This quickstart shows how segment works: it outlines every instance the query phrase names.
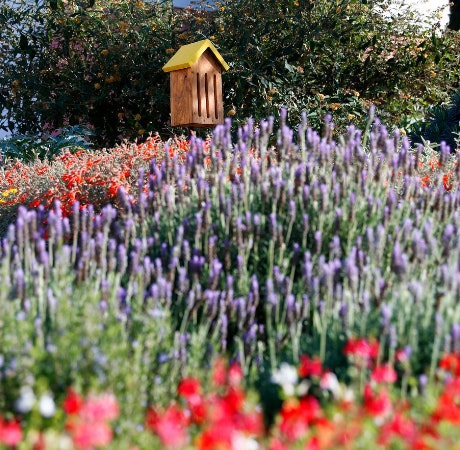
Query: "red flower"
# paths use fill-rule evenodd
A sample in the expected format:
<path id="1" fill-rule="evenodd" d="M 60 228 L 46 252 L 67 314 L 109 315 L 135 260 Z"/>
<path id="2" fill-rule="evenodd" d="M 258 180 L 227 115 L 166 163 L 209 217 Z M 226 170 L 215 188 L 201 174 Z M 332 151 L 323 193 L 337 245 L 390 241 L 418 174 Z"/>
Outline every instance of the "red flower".
<path id="1" fill-rule="evenodd" d="M 421 178 L 420 177 L 420 181 L 423 188 L 427 188 L 428 187 L 430 183 L 430 179 L 429 176 L 425 176 Z"/>
<path id="2" fill-rule="evenodd" d="M 38 207 L 41 203 L 41 199 L 37 199 L 39 198 L 35 199 L 30 203 L 29 203 L 28 207 L 30 208 L 34 208 Z"/>
<path id="3" fill-rule="evenodd" d="M 241 415 L 238 419 L 238 426 L 239 430 L 247 434 L 257 436 L 261 435 L 263 433 L 264 429 L 263 417 L 261 412 L 249 412 Z"/>
<path id="4" fill-rule="evenodd" d="M 453 374 L 453 375 L 460 376 L 460 357 L 457 355 L 453 353 L 446 353 L 441 359 L 438 364 L 438 367 L 447 371 Z"/>
<path id="5" fill-rule="evenodd" d="M 178 387 L 178 393 L 187 400 L 192 397 L 199 396 L 201 393 L 201 385 L 199 380 L 195 378 L 184 378 L 180 383 Z"/>
<path id="6" fill-rule="evenodd" d="M 245 399 L 245 394 L 242 389 L 234 388 L 230 388 L 226 394 L 226 395 L 222 397 L 221 402 L 218 402 L 224 411 L 224 414 L 227 415 L 235 414 L 241 410 Z"/>
<path id="7" fill-rule="evenodd" d="M 444 391 L 439 398 L 437 404 L 435 411 L 432 418 L 436 422 L 444 420 L 459 427 L 460 423 L 460 378 L 456 377 L 445 385 Z"/>
<path id="8" fill-rule="evenodd" d="M 449 185 L 449 175 L 445 174 L 444 176 L 443 174 L 443 185 L 446 191 L 450 191 L 453 187 L 453 185 L 451 182 Z"/>
<path id="9" fill-rule="evenodd" d="M 379 349 L 379 345 L 378 341 L 374 340 L 370 342 L 364 338 L 350 338 L 344 348 L 343 351 L 346 356 L 352 357 L 357 359 L 362 360 L 376 359 L 378 355 Z"/>
<path id="10" fill-rule="evenodd" d="M 206 406 L 201 395 L 201 385 L 199 380 L 192 378 L 187 378 L 182 380 L 178 387 L 178 393 L 187 400 L 188 405 L 191 415 L 191 420 L 196 423 L 201 423 L 205 420 L 207 413 Z"/>
<path id="11" fill-rule="evenodd" d="M 391 366 L 387 365 L 383 365 L 375 368 L 372 373 L 371 376 L 372 381 L 379 383 L 394 383 L 397 379 L 397 375 L 395 370 Z"/>
<path id="12" fill-rule="evenodd" d="M 301 401 L 291 400 L 285 401 L 282 406 L 280 413 L 281 419 L 280 430 L 287 439 L 292 442 L 298 439 L 304 435 L 308 429 L 309 425 L 317 418 L 319 417 L 321 409 L 318 400 L 310 396 L 307 397 L 300 400 Z"/>
<path id="13" fill-rule="evenodd" d="M 300 363 L 298 369 L 298 373 L 300 377 L 306 377 L 310 376 L 319 377 L 321 376 L 323 370 L 321 361 L 318 357 L 310 358 L 306 355 L 300 355 Z"/>
<path id="14" fill-rule="evenodd" d="M 411 444 L 415 442 L 417 435 L 417 428 L 415 422 L 409 418 L 405 418 L 400 412 L 396 412 L 389 422 L 385 423 L 382 427 L 379 434 L 378 443 L 386 448 L 394 436 L 400 438 L 412 448 L 415 448 Z"/>
<path id="15" fill-rule="evenodd" d="M 0 416 L 0 443 L 4 444 L 8 446 L 16 446 L 21 442 L 22 438 L 22 431 L 19 422 L 13 421 L 5 422 Z"/>
<path id="16" fill-rule="evenodd" d="M 321 450 L 322 447 L 320 445 L 320 440 L 318 436 L 315 436 L 310 439 L 307 442 L 305 446 L 305 450 Z"/>
<path id="17" fill-rule="evenodd" d="M 232 435 L 234 430 L 230 423 L 224 423 L 219 424 L 218 426 L 212 426 L 204 431 L 197 439 L 197 448 L 200 450 L 232 450 Z"/>
<path id="18" fill-rule="evenodd" d="M 364 409 L 366 413 L 374 417 L 382 417 L 386 416 L 390 414 L 392 410 L 392 405 L 390 397 L 386 389 L 380 389 L 377 391 L 373 391 L 371 386 L 369 384 L 364 387 Z"/>
<path id="19" fill-rule="evenodd" d="M 68 414 L 78 414 L 83 404 L 83 401 L 81 397 L 77 394 L 73 388 L 69 388 L 67 392 L 67 395 L 64 401 L 63 406 L 64 411 Z"/>
<path id="20" fill-rule="evenodd" d="M 107 192 L 107 196 L 110 197 L 114 197 L 117 195 L 119 187 L 120 187 L 120 180 L 114 177 L 110 180 L 110 185 Z"/>

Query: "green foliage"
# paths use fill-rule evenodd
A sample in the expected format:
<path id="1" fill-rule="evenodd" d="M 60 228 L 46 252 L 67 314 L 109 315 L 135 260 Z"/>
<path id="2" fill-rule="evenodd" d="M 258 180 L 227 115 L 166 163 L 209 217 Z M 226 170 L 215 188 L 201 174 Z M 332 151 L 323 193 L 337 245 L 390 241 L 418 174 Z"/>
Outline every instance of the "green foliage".
<path id="1" fill-rule="evenodd" d="M 316 1 L 287 1 L 274 0 L 264 1 L 222 0 L 210 20 L 207 15 L 191 20 L 192 40 L 201 36 L 211 36 L 232 68 L 225 76 L 227 108 L 235 108 L 239 120 L 244 121 L 247 116 L 260 117 L 276 113 L 281 106 L 286 106 L 297 120 L 303 108 L 309 112 L 310 123 L 318 129 L 326 112 L 333 112 L 336 128 L 342 128 L 351 122 L 363 126 L 370 103 L 378 105 L 378 115 L 388 124 L 397 125 L 405 118 L 422 112 L 426 106 L 446 99 L 446 94 L 459 84 L 458 56 L 459 42 L 454 32 L 438 38 L 432 31 L 423 31 L 399 18 L 389 22 L 374 12 L 372 5 L 377 2 L 364 2 L 352 0 Z M 437 72 L 434 78 L 433 67 Z"/>
<path id="2" fill-rule="evenodd" d="M 160 69 L 170 57 L 165 50 L 176 47 L 177 36 L 181 28 L 180 14 L 174 12 L 170 2 L 143 3 L 124 0 L 100 1 L 91 6 L 72 0 L 68 2 L 58 2 L 51 7 L 39 6 L 34 9 L 23 2 L 16 10 L 4 5 L 10 27 L 3 31 L 1 55 L 6 64 L 0 69 L 0 107 L 8 109 L 8 114 L 3 127 L 19 133 L 39 133 L 42 128 L 55 129 L 79 124 L 93 128 L 100 144 L 108 145 L 120 140 L 141 135 L 146 128 L 159 128 L 168 121 L 169 113 L 168 78 Z M 35 22 L 19 33 L 29 19 Z"/>
<path id="3" fill-rule="evenodd" d="M 449 146 L 452 152 L 459 149 L 458 138 L 458 134 L 460 131 L 460 90 L 453 95 L 449 105 L 442 107 L 437 105 L 431 109 L 426 120 L 414 124 L 413 130 L 411 136 L 414 143 L 422 143 L 427 140 L 433 143 L 440 144 L 443 140 Z"/>
<path id="4" fill-rule="evenodd" d="M 133 139 L 150 131 L 171 132 L 169 125 L 169 80 L 161 68 L 180 46 L 206 37 L 212 40 L 232 68 L 224 76 L 225 111 L 236 110 L 236 122 L 244 122 L 247 117 L 265 117 L 278 111 L 281 106 L 288 107 L 293 118 L 298 120 L 302 110 L 306 110 L 311 125 L 318 129 L 325 114 L 332 112 L 337 129 L 343 130 L 350 123 L 364 127 L 369 104 L 377 104 L 379 117 L 388 125 L 399 126 L 425 116 L 429 105 L 445 102 L 459 86 L 460 60 L 460 40 L 458 32 L 449 32 L 439 37 L 432 31 L 422 31 L 400 18 L 391 21 L 385 20 L 374 11 L 374 3 L 354 0 L 266 0 L 221 0 L 213 9 L 203 8 L 205 0 L 194 9 L 173 9 L 171 1 L 137 2 L 129 0 L 71 1 L 48 3 L 17 0 L 17 6 L 4 5 L 0 8 L 1 36 L 0 56 L 4 63 L 0 69 L 0 110 L 7 110 L 0 127 L 22 134 L 39 134 L 43 127 L 51 129 L 82 124 L 93 128 L 99 145 L 110 146 L 124 138 Z"/>
<path id="5" fill-rule="evenodd" d="M 25 161 L 32 161 L 38 159 L 42 160 L 46 158 L 49 159 L 67 149 L 73 152 L 79 149 L 89 149 L 92 145 L 88 140 L 94 135 L 90 130 L 77 126 L 74 126 L 62 129 L 56 134 L 45 134 L 41 136 L 17 135 L 11 138 L 0 141 L 0 151 L 1 159 L 12 159 L 16 158 Z"/>

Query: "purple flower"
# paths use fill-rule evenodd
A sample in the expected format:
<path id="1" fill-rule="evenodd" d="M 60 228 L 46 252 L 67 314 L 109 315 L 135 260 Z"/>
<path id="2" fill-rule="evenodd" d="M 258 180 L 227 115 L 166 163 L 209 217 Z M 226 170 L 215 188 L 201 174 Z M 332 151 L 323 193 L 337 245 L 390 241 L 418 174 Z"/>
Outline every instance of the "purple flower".
<path id="1" fill-rule="evenodd" d="M 391 268 L 394 273 L 401 277 L 407 273 L 408 265 L 408 256 L 401 252 L 399 241 L 395 241 L 392 254 L 391 263 Z"/>
<path id="2" fill-rule="evenodd" d="M 316 230 L 314 234 L 315 246 L 315 251 L 318 256 L 321 252 L 322 242 L 322 233 L 320 230 Z"/>
<path id="3" fill-rule="evenodd" d="M 267 302 L 274 307 L 275 306 L 277 305 L 278 301 L 278 295 L 275 293 L 274 288 L 273 280 L 271 278 L 267 278 L 266 283 L 266 290 Z"/>
<path id="4" fill-rule="evenodd" d="M 321 316 L 325 313 L 325 308 L 326 304 L 324 300 L 320 300 L 318 303 L 318 311 Z"/>
<path id="5" fill-rule="evenodd" d="M 286 316 L 288 324 L 293 325 L 295 322 L 295 312 L 296 312 L 295 308 L 296 304 L 295 297 L 293 294 L 289 294 L 286 298 L 285 304 L 286 312 Z"/>
<path id="6" fill-rule="evenodd" d="M 389 332 L 389 328 L 392 314 L 392 310 L 391 306 L 386 304 L 387 303 L 382 303 L 381 308 L 381 323 L 383 330 L 385 334 Z"/>

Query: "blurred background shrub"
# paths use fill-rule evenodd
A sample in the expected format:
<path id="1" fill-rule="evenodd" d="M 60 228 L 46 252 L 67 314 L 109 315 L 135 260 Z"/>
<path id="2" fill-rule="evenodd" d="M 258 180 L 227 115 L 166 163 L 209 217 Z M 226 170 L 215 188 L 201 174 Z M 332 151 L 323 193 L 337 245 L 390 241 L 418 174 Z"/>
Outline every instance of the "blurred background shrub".
<path id="1" fill-rule="evenodd" d="M 210 38 L 232 68 L 223 76 L 226 111 L 240 124 L 250 117 L 258 118 L 277 113 L 282 105 L 289 109 L 292 121 L 299 120 L 301 111 L 307 110 L 311 126 L 319 128 L 326 113 L 333 113 L 337 131 L 352 123 L 363 127 L 370 104 L 375 104 L 381 120 L 392 127 L 407 127 L 425 117 L 431 105 L 446 105 L 455 91 L 460 88 L 460 38 L 458 32 L 450 31 L 441 34 L 435 29 L 425 30 L 399 18 L 389 20 L 376 13 L 371 1 L 345 0 L 221 0 L 206 8 L 206 2 L 196 3 L 193 8 L 175 8 L 170 0 L 147 2 L 128 0 L 49 0 L 45 3 L 11 0 L 15 3 L 0 6 L 0 56 L 4 63 L 0 68 L 0 106 L 5 112 L 1 127 L 22 134 L 77 125 L 93 129 L 97 146 L 111 146 L 124 139 L 146 136 L 153 131 L 168 134 L 180 132 L 169 127 L 169 79 L 161 68 L 180 46 L 204 38 Z"/>

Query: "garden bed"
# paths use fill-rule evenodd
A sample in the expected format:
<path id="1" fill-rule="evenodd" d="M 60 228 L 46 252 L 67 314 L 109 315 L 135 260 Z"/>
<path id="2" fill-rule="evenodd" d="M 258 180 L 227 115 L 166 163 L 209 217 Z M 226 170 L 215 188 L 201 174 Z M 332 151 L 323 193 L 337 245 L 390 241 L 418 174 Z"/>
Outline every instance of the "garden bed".
<path id="1" fill-rule="evenodd" d="M 14 163 L 0 173 L 1 210 L 4 227 L 0 256 L 1 360 L 0 369 L 0 442 L 12 448 L 228 448 L 389 448 L 453 448 L 459 437 L 457 404 L 460 355 L 460 281 L 458 161 L 443 145 L 439 154 L 423 148 L 411 149 L 407 138 L 390 134 L 378 120 L 364 133 L 352 127 L 336 142 L 332 137 L 333 125 L 328 117 L 321 136 L 302 122 L 295 131 L 287 126 L 286 112 L 282 110 L 279 130 L 273 130 L 273 118 L 255 125 L 250 119 L 233 140 L 230 120 L 215 129 L 211 139 L 164 142 L 157 138 L 98 152 L 64 153 L 48 162 Z"/>

